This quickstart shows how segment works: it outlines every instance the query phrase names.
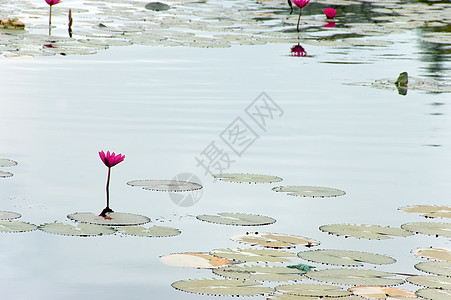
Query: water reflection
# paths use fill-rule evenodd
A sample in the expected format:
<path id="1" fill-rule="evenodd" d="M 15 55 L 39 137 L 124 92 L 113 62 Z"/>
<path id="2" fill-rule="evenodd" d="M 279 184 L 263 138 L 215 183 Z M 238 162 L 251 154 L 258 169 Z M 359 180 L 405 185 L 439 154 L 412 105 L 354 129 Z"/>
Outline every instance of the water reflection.
<path id="1" fill-rule="evenodd" d="M 298 44 L 291 47 L 291 51 L 290 55 L 293 56 L 302 57 L 306 57 L 307 55 L 307 53 L 303 47 L 298 43 Z"/>
<path id="2" fill-rule="evenodd" d="M 332 28 L 336 27 L 335 21 L 329 21 L 328 19 L 327 24 L 323 25 L 325 26 L 323 27 Z"/>

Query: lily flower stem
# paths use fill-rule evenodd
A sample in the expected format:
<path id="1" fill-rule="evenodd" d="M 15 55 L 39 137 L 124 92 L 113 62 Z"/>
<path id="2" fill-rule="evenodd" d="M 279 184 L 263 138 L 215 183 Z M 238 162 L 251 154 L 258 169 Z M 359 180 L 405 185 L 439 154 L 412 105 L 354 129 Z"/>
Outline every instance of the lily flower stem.
<path id="1" fill-rule="evenodd" d="M 302 9 L 299 10 L 299 15 L 297 25 L 297 32 L 301 31 L 299 30 L 300 18 L 302 13 Z"/>
<path id="2" fill-rule="evenodd" d="M 106 191 L 107 203 L 106 208 L 109 208 L 109 191 L 110 175 L 111 169 L 109 166 L 108 170 L 108 174 L 106 186 Z"/>

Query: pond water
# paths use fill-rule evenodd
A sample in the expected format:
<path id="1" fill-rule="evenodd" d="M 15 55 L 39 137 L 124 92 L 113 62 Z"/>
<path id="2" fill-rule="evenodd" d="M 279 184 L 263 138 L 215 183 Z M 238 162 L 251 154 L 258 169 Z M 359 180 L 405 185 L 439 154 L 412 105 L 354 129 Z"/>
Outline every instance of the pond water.
<path id="1" fill-rule="evenodd" d="M 0 234 L 1 289 L 3 295 L 16 299 L 212 299 L 216 297 L 176 291 L 171 285 L 175 280 L 216 278 L 209 269 L 181 268 L 164 265 L 159 257 L 179 252 L 207 252 L 220 248 L 247 247 L 230 240 L 231 236 L 251 231 L 282 233 L 309 237 L 322 243 L 317 248 L 362 251 L 389 255 L 398 261 L 394 264 L 374 267 L 381 271 L 421 274 L 413 265 L 421 260 L 410 253 L 415 248 L 438 247 L 450 248 L 449 238 L 418 235 L 377 241 L 333 236 L 318 230 L 321 225 L 340 223 L 369 224 L 398 227 L 405 223 L 426 221 L 421 215 L 402 212 L 398 208 L 410 205 L 449 205 L 449 179 L 451 175 L 451 123 L 450 94 L 411 89 L 403 96 L 393 87 L 383 89 L 370 86 L 377 80 L 395 80 L 402 71 L 419 80 L 435 79 L 441 84 L 450 85 L 451 69 L 449 46 L 423 42 L 421 29 L 411 29 L 401 33 L 393 32 L 377 38 L 392 43 L 382 46 L 321 46 L 303 43 L 303 39 L 259 45 L 236 45 L 226 48 L 209 48 L 136 45 L 109 48 L 92 55 L 1 57 L 0 109 L 0 157 L 18 161 L 17 167 L 0 168 L 15 175 L 9 178 L 0 178 L 1 210 L 19 212 L 22 216 L 19 220 L 38 225 L 54 221 L 68 223 L 66 215 L 76 212 L 99 212 L 104 208 L 107 168 L 99 161 L 98 150 L 108 150 L 125 154 L 126 160 L 112 169 L 111 206 L 115 211 L 145 215 L 151 218 L 151 225 L 171 226 L 181 230 L 181 235 L 164 238 L 149 238 L 118 235 L 84 238 L 50 234 L 40 231 Z M 203 186 L 201 197 L 193 203 L 179 205 L 165 192 L 149 191 L 126 185 L 128 181 L 138 179 L 171 179 L 182 173 L 196 174 Z M 211 173 L 252 173 L 279 176 L 284 182 L 269 184 L 240 184 L 215 180 L 198 162 L 213 144 L 232 160 L 212 168 Z M 274 217 L 277 223 L 266 226 L 239 227 L 200 222 L 195 215 L 238 212 Z M 346 192 L 345 196 L 326 198 L 293 197 L 270 189 L 281 185 L 301 185 L 337 188 Z M 234 152 L 223 133 L 236 122 L 246 124 L 256 139 L 253 143 Z M 245 111 L 263 97 L 277 108 L 262 128 Z M 299 42 L 308 54 L 304 57 L 290 56 L 290 48 Z M 414 291 L 419 288 L 405 283 L 401 288 Z M 295 253 L 308 249 L 299 246 L 288 251 Z M 293 263 L 306 263 L 300 259 L 293 259 Z M 318 269 L 329 267 L 313 263 Z"/>

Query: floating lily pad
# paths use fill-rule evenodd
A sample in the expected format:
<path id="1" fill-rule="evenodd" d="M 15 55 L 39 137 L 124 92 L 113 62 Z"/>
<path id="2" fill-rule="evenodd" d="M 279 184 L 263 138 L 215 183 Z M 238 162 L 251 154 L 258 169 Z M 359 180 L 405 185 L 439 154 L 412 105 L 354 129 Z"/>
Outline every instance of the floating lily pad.
<path id="1" fill-rule="evenodd" d="M 415 264 L 415 268 L 421 271 L 428 273 L 445 276 L 451 277 L 451 262 L 439 261 L 425 261 L 427 262 L 422 262 Z"/>
<path id="2" fill-rule="evenodd" d="M 213 273 L 225 277 L 242 280 L 261 281 L 294 281 L 299 280 L 307 278 L 301 275 L 306 272 L 295 269 L 291 269 L 286 267 L 270 266 L 229 266 L 224 268 L 220 268 L 213 270 Z"/>
<path id="3" fill-rule="evenodd" d="M 341 287 L 333 285 L 313 284 L 292 284 L 290 285 L 281 285 L 275 287 L 276 291 L 286 294 L 301 296 L 329 297 L 340 297 L 347 296 L 351 295 L 351 292 L 342 289 Z"/>
<path id="4" fill-rule="evenodd" d="M 280 250 L 264 249 L 249 249 L 219 249 L 211 251 L 210 254 L 213 255 L 231 260 L 243 262 L 288 262 L 292 258 L 297 256 L 293 253 L 289 252 Z"/>
<path id="5" fill-rule="evenodd" d="M 181 267 L 204 268 L 217 268 L 226 266 L 232 264 L 233 262 L 232 260 L 221 258 L 214 255 L 210 255 L 206 253 L 192 252 L 186 253 L 177 253 L 171 254 L 167 256 L 161 257 L 161 260 L 164 264 L 172 266 Z"/>
<path id="6" fill-rule="evenodd" d="M 313 197 L 333 197 L 342 196 L 346 194 L 344 191 L 338 189 L 325 187 L 307 186 L 281 186 L 279 187 L 275 187 L 271 190 L 278 192 L 286 192 L 292 196 Z"/>
<path id="7" fill-rule="evenodd" d="M 451 206 L 441 206 L 421 205 L 417 205 L 413 206 L 409 206 L 400 208 L 398 209 L 409 213 L 419 213 L 423 214 L 424 217 L 429 218 L 451 218 Z"/>
<path id="8" fill-rule="evenodd" d="M 417 285 L 431 288 L 446 289 L 451 289 L 451 277 L 442 276 L 428 275 L 420 275 L 416 276 L 412 276 L 407 278 L 406 280 L 410 283 Z"/>
<path id="9" fill-rule="evenodd" d="M 400 227 L 403 229 L 414 233 L 418 233 L 439 237 L 437 236 L 451 237 L 451 223 L 444 223 L 422 222 L 416 222 L 414 223 L 410 223 L 404 224 Z"/>
<path id="10" fill-rule="evenodd" d="M 13 174 L 9 172 L 0 171 L 0 177 L 5 178 L 14 176 L 13 175 Z"/>
<path id="11" fill-rule="evenodd" d="M 45 232 L 62 235 L 73 236 L 79 236 L 83 237 L 107 235 L 116 232 L 116 230 L 110 227 L 99 225 L 83 223 L 73 226 L 75 225 L 54 222 L 56 223 L 47 223 L 40 226 L 37 228 Z"/>
<path id="12" fill-rule="evenodd" d="M 321 297 L 321 298 L 313 296 L 303 296 L 288 294 L 279 293 L 275 293 L 265 298 L 268 300 L 319 300 L 317 299 L 326 300 L 362 300 L 362 298 L 360 297 L 355 296 L 351 295 L 352 296 L 332 297 Z"/>
<path id="13" fill-rule="evenodd" d="M 351 237 L 369 239 L 375 239 L 380 240 L 385 239 L 389 239 L 393 236 L 403 236 L 403 237 L 412 235 L 412 233 L 408 231 L 398 228 L 388 227 L 390 226 L 384 227 L 377 225 L 355 224 L 334 224 L 330 225 L 324 225 L 320 227 L 320 231 L 326 232 L 339 236 Z"/>
<path id="14" fill-rule="evenodd" d="M 212 223 L 228 225 L 243 226 L 259 226 L 268 225 L 276 222 L 276 220 L 270 217 L 251 214 L 239 213 L 218 213 L 218 215 L 200 215 L 196 217 L 197 219 L 208 222 Z"/>
<path id="15" fill-rule="evenodd" d="M 37 229 L 37 226 L 26 222 L 18 221 L 0 220 L 0 232 L 11 232 L 9 233 L 23 232 L 32 231 Z"/>
<path id="16" fill-rule="evenodd" d="M 257 245 L 270 248 L 291 248 L 297 245 L 312 246 L 320 245 L 317 241 L 303 237 L 291 235 L 280 234 L 264 233 L 257 233 L 248 233 L 241 235 L 237 235 L 230 238 L 233 240 L 242 243 L 253 245 Z"/>
<path id="17" fill-rule="evenodd" d="M 195 280 L 183 280 L 175 282 L 171 285 L 176 289 L 181 290 L 187 292 L 194 293 L 211 295 L 232 296 L 247 296 L 262 295 L 275 291 L 271 288 L 262 286 L 256 282 L 236 280 L 222 279 L 199 279 Z"/>
<path id="18" fill-rule="evenodd" d="M 96 214 L 88 212 L 84 212 L 80 213 L 74 213 L 67 216 L 70 219 L 78 222 L 96 224 L 100 225 L 117 226 L 124 226 L 139 225 L 144 224 L 150 222 L 150 218 L 140 215 L 128 213 L 121 213 L 117 212 L 107 213 L 107 217 L 102 217 Z"/>
<path id="19" fill-rule="evenodd" d="M 21 214 L 13 212 L 4 211 L 0 211 L 0 220 L 7 220 L 16 219 L 21 217 Z"/>
<path id="20" fill-rule="evenodd" d="M 402 284 L 404 281 L 403 279 L 395 278 L 388 278 L 391 277 L 395 277 L 395 274 L 379 271 L 372 270 L 350 269 L 327 269 L 325 270 L 313 271 L 306 273 L 306 276 L 314 280 L 322 281 L 331 283 L 357 286 L 364 285 L 387 286 Z"/>
<path id="21" fill-rule="evenodd" d="M 282 178 L 275 176 L 264 175 L 258 174 L 252 174 L 232 173 L 229 173 L 225 174 L 217 174 L 213 175 L 214 178 L 218 178 L 223 181 L 242 183 L 271 183 L 278 182 L 282 181 Z"/>
<path id="22" fill-rule="evenodd" d="M 0 159 L 0 167 L 7 167 L 16 166 L 18 163 L 15 161 L 9 159 L 1 158 Z"/>
<path id="23" fill-rule="evenodd" d="M 427 248 L 425 249 L 417 249 L 413 251 L 414 255 L 420 257 L 430 259 L 438 260 L 447 261 L 451 262 L 451 249 L 445 248 Z"/>
<path id="24" fill-rule="evenodd" d="M 376 299 L 386 299 L 389 297 L 417 297 L 417 295 L 413 292 L 393 287 L 373 286 L 357 286 L 348 289 L 355 295 L 367 298 Z"/>
<path id="25" fill-rule="evenodd" d="M 385 264 L 389 264 L 397 262 L 396 260 L 390 257 L 382 255 L 363 252 L 344 250 L 336 250 L 320 249 L 322 250 L 317 250 L 300 252 L 296 255 L 301 258 L 306 260 L 320 263 L 327 264 L 346 266 L 363 266 L 362 262 L 376 264 L 380 265 Z"/>
<path id="26" fill-rule="evenodd" d="M 421 289 L 416 291 L 416 294 L 421 297 L 426 299 L 437 300 L 447 300 L 451 299 L 451 290 L 440 289 L 436 289 L 424 288 L 426 289 Z"/>
<path id="27" fill-rule="evenodd" d="M 136 180 L 127 182 L 128 185 L 142 187 L 143 189 L 155 191 L 176 192 L 192 191 L 201 189 L 202 185 L 192 182 L 173 180 Z"/>
<path id="28" fill-rule="evenodd" d="M 141 226 L 122 226 L 117 230 L 120 232 L 129 235 L 145 237 L 167 237 L 176 236 L 182 233 L 180 230 L 175 228 L 160 226 L 153 226 L 149 228 L 148 228 Z"/>
<path id="29" fill-rule="evenodd" d="M 170 9 L 170 6 L 164 3 L 158 2 L 151 2 L 145 5 L 145 7 L 146 9 L 156 11 L 165 11 Z"/>

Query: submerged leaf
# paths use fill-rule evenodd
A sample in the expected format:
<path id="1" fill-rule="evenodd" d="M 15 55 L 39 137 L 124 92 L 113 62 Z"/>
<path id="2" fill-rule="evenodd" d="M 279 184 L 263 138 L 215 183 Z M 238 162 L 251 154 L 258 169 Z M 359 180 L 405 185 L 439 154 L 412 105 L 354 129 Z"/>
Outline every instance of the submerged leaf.
<path id="1" fill-rule="evenodd" d="M 174 180 L 136 180 L 127 182 L 128 185 L 133 186 L 142 187 L 143 189 L 155 191 L 174 192 L 179 192 L 192 191 L 202 189 L 202 185 L 197 183 L 184 181 Z"/>
<path id="2" fill-rule="evenodd" d="M 239 213 L 218 213 L 218 216 L 214 215 L 201 215 L 197 216 L 197 219 L 208 222 L 227 225 L 244 226 L 257 226 L 268 225 L 277 221 L 270 217 L 263 216 L 251 214 Z"/>
<path id="3" fill-rule="evenodd" d="M 438 275 L 448 276 L 451 277 L 451 262 L 441 261 L 425 261 L 427 262 L 422 262 L 415 264 L 415 268 L 421 271 Z"/>
<path id="4" fill-rule="evenodd" d="M 154 226 L 148 228 L 141 226 L 122 226 L 117 230 L 120 232 L 129 235 L 145 237 L 167 237 L 176 236 L 182 233 L 181 232 L 181 231 L 175 228 L 154 225 Z"/>
<path id="5" fill-rule="evenodd" d="M 264 287 L 260 284 L 256 282 L 243 281 L 239 280 L 219 279 L 198 279 L 196 280 L 183 280 L 175 282 L 171 285 L 176 289 L 181 290 L 187 292 L 211 295 L 234 296 L 248 296 L 261 295 L 275 291 L 273 289 L 268 287 Z"/>
<path id="6" fill-rule="evenodd" d="M 379 271 L 372 270 L 350 269 L 328 269 L 324 270 L 313 271 L 306 273 L 306 276 L 310 278 L 315 280 L 339 284 L 359 286 L 362 285 L 388 286 L 401 284 L 405 281 L 403 279 L 395 278 L 387 278 L 390 277 L 395 277 L 395 274 Z"/>
<path id="7" fill-rule="evenodd" d="M 223 181 L 233 182 L 240 183 L 271 183 L 278 182 L 282 181 L 282 178 L 275 176 L 264 175 L 258 174 L 253 174 L 231 173 L 224 173 L 222 174 L 214 174 L 213 176 L 214 178 L 218 178 Z"/>
<path id="8" fill-rule="evenodd" d="M 281 186 L 279 187 L 275 187 L 271 190 L 278 192 L 286 192 L 292 196 L 313 197 L 333 197 L 342 196 L 346 194 L 344 191 L 338 189 L 325 187 L 307 186 Z"/>
<path id="9" fill-rule="evenodd" d="M 351 295 L 351 292 L 342 289 L 341 287 L 333 285 L 313 284 L 292 284 L 290 285 L 281 285 L 275 287 L 276 291 L 286 294 L 301 296 L 327 297 L 340 297 L 347 296 Z"/>
<path id="10" fill-rule="evenodd" d="M 264 249 L 254 249 L 250 248 L 246 249 L 237 249 L 219 249 L 211 251 L 210 254 L 220 257 L 236 261 L 245 262 L 287 262 L 291 260 L 289 259 L 297 256 L 293 253 L 289 252 L 280 250 Z"/>
<path id="11" fill-rule="evenodd" d="M 376 299 L 386 299 L 390 297 L 418 297 L 415 293 L 405 290 L 397 288 L 392 287 L 376 286 L 357 286 L 348 289 L 355 295 L 367 298 Z"/>
<path id="12" fill-rule="evenodd" d="M 282 267 L 274 266 L 276 267 L 264 266 L 229 266 L 227 267 L 213 270 L 213 273 L 222 276 L 230 278 L 242 280 L 261 281 L 294 281 L 304 279 L 307 277 L 302 276 L 303 272 L 295 269 L 291 269 L 286 267 Z"/>
<path id="13" fill-rule="evenodd" d="M 309 247 L 319 245 L 319 242 L 313 240 L 298 236 L 281 234 L 261 233 L 255 232 L 257 233 L 248 233 L 241 235 L 237 235 L 230 238 L 233 240 L 239 242 L 253 245 L 257 245 L 269 248 L 291 248 L 297 245 L 304 245 Z"/>
<path id="14" fill-rule="evenodd" d="M 314 266 L 312 266 L 304 264 L 298 264 L 294 265 L 288 265 L 287 267 L 289 268 L 296 269 L 304 271 L 309 271 L 314 268 L 317 268 Z"/>
<path id="15" fill-rule="evenodd" d="M 394 263 L 397 261 L 390 257 L 378 254 L 374 254 L 370 253 L 346 250 L 336 250 L 320 249 L 322 250 L 317 250 L 300 252 L 297 254 L 300 258 L 311 261 L 326 264 L 346 266 L 363 266 L 362 262 L 382 265 L 383 264 L 389 264 Z"/>
<path id="16" fill-rule="evenodd" d="M 401 225 L 401 228 L 408 231 L 415 233 L 419 233 L 438 237 L 438 236 L 451 237 L 451 223 L 443 223 L 421 222 L 415 222 L 413 223 L 408 223 Z"/>
<path id="17" fill-rule="evenodd" d="M 179 267 L 207 268 L 214 268 L 223 267 L 232 264 L 233 262 L 232 260 L 221 258 L 217 256 L 206 254 L 208 253 L 191 252 L 186 253 L 177 253 L 171 254 L 167 256 L 161 257 L 162 262 L 167 265 Z"/>
<path id="18" fill-rule="evenodd" d="M 70 219 L 78 222 L 96 224 L 100 225 L 115 226 L 139 225 L 144 224 L 150 222 L 150 219 L 148 217 L 135 214 L 127 213 L 121 213 L 117 212 L 107 213 L 107 217 L 102 217 L 96 214 L 88 212 L 84 212 L 80 213 L 74 213 L 67 216 Z"/>
<path id="19" fill-rule="evenodd" d="M 387 226 L 383 227 L 378 225 L 354 224 L 333 224 L 331 225 L 324 225 L 320 227 L 321 231 L 340 236 L 360 238 L 371 239 L 376 239 L 380 240 L 385 239 L 389 239 L 393 236 L 408 236 L 412 235 L 412 233 L 399 228 L 395 228 Z"/>
<path id="20" fill-rule="evenodd" d="M 442 276 L 430 275 L 420 275 L 416 276 L 412 276 L 407 278 L 406 280 L 410 283 L 417 285 L 431 288 L 446 289 L 451 289 L 451 277 Z"/>
<path id="21" fill-rule="evenodd" d="M 70 224 L 58 223 L 46 223 L 37 227 L 42 231 L 55 234 L 71 236 L 83 236 L 81 237 L 107 235 L 116 232 L 116 230 L 110 227 L 92 224 L 82 223 L 75 226 Z"/>
<path id="22" fill-rule="evenodd" d="M 446 261 L 450 261 L 451 263 L 451 249 L 445 248 L 427 248 L 425 249 L 417 249 L 413 251 L 413 252 L 415 256 L 430 259 Z"/>

